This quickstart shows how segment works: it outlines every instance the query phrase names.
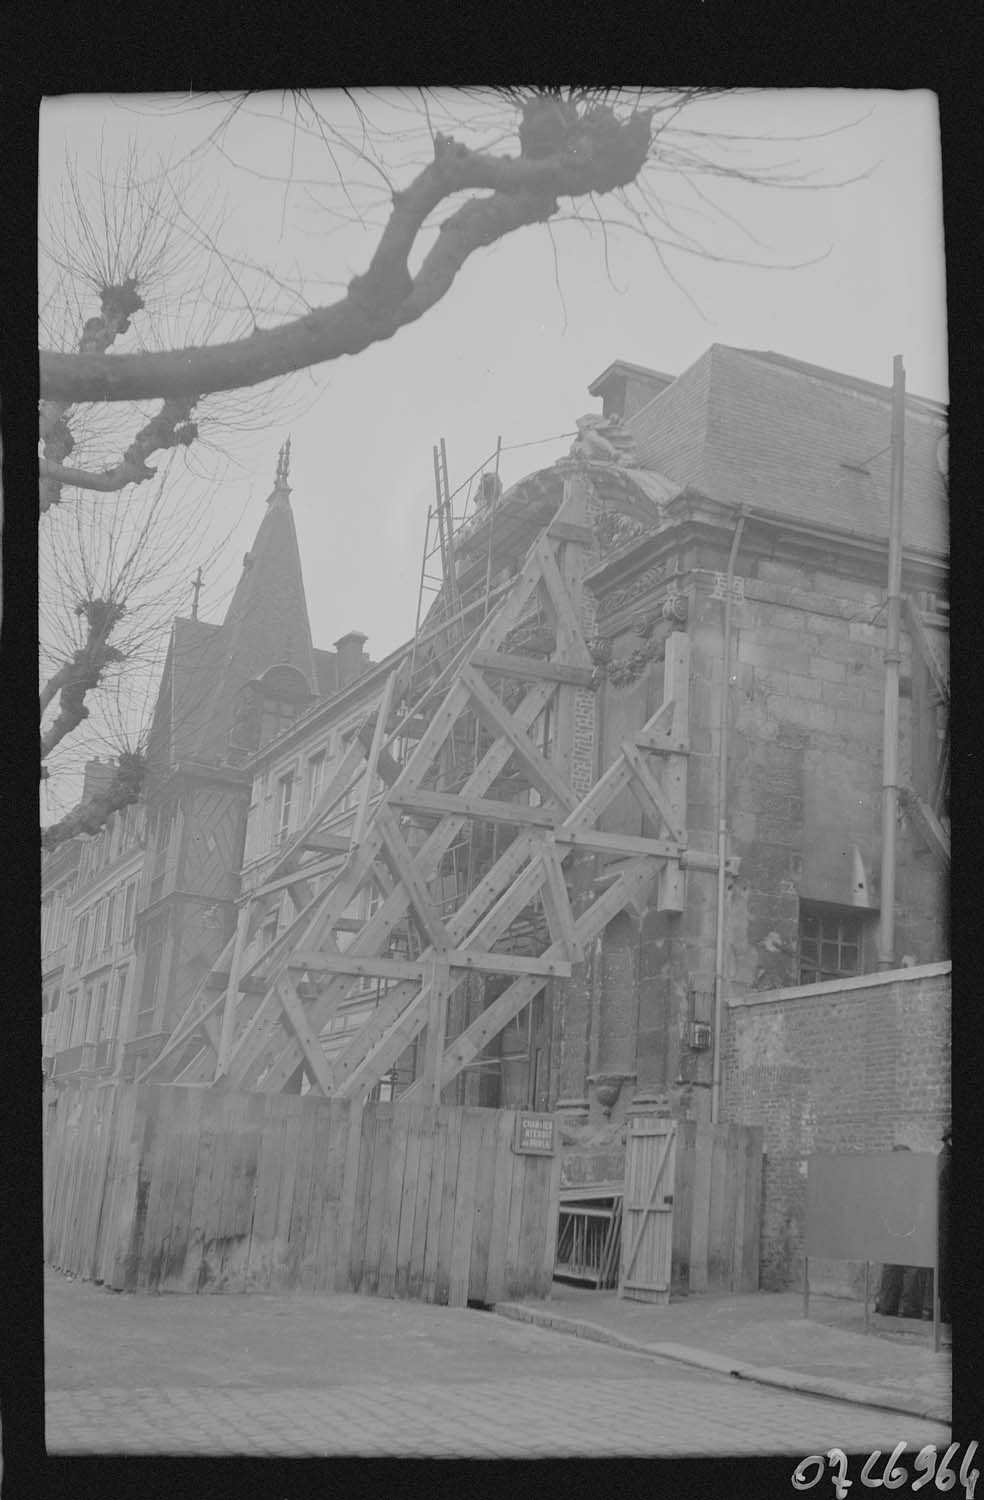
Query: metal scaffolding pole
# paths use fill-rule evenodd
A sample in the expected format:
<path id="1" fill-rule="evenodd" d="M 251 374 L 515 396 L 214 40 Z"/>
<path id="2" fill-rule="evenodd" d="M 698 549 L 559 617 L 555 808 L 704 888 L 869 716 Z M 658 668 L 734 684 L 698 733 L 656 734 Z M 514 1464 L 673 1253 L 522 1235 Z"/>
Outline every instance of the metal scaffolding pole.
<path id="1" fill-rule="evenodd" d="M 882 827 L 880 916 L 878 942 L 878 969 L 887 970 L 894 966 L 894 924 L 898 790 L 899 691 L 902 557 L 902 505 L 904 488 L 905 400 L 905 375 L 902 356 L 896 355 L 893 362 L 892 429 L 892 458 L 890 492 L 888 565 L 883 732 Z"/>

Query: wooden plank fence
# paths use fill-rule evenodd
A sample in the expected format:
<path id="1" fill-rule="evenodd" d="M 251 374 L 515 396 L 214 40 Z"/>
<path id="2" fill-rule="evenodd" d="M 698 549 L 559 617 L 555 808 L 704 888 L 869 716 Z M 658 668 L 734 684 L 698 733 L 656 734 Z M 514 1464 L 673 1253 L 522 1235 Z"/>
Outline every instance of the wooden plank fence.
<path id="1" fill-rule="evenodd" d="M 760 1126 L 713 1125 L 692 1121 L 677 1121 L 672 1234 L 672 1290 L 678 1292 L 748 1292 L 758 1290 L 764 1131 Z"/>
<path id="2" fill-rule="evenodd" d="M 119 1290 L 205 1292 L 350 1290 L 457 1305 L 548 1294 L 552 1278 L 560 1172 L 560 1158 L 514 1153 L 515 1111 L 392 1103 L 366 1106 L 322 1097 L 219 1091 L 201 1087 L 142 1083 L 78 1089 L 52 1085 L 44 1093 L 44 1254 L 50 1265 Z"/>

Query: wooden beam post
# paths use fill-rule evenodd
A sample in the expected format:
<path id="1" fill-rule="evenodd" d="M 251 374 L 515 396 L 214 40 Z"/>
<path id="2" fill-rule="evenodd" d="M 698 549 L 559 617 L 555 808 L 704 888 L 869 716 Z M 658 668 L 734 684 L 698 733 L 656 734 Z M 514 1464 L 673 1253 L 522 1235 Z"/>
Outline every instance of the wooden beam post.
<path id="1" fill-rule="evenodd" d="M 249 924 L 252 901 L 247 899 L 239 910 L 229 974 L 229 979 L 223 1005 L 219 1043 L 216 1060 L 215 1077 L 226 1069 L 230 1055 L 235 1028 L 236 1009 L 239 998 L 239 983 L 243 952 L 248 941 Z"/>
<path id="2" fill-rule="evenodd" d="M 674 741 L 689 744 L 689 702 L 690 642 L 687 633 L 675 632 L 667 640 L 665 651 L 664 684 L 664 698 L 673 702 L 671 730 Z M 687 823 L 687 773 L 688 759 L 686 754 L 666 755 L 662 785 L 673 826 L 685 834 Z M 660 874 L 657 903 L 657 910 L 683 912 L 685 903 L 686 872 L 678 858 L 668 860 Z"/>
<path id="3" fill-rule="evenodd" d="M 424 1069 L 422 1074 L 425 1102 L 437 1106 L 441 1098 L 441 1066 L 444 1050 L 450 989 L 450 970 L 447 954 L 434 952 L 428 955 L 425 961 L 424 988 L 429 991 Z"/>

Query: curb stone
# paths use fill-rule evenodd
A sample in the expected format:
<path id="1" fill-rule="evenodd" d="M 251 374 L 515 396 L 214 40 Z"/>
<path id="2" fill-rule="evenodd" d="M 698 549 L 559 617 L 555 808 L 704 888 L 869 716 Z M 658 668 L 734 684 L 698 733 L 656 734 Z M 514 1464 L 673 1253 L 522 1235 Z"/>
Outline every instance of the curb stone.
<path id="1" fill-rule="evenodd" d="M 556 1332 L 671 1361 L 760 1384 L 894 1412 L 950 1425 L 952 1418 L 950 1410 L 919 1398 L 909 1398 L 861 1383 L 817 1377 L 779 1367 L 764 1367 L 747 1364 L 722 1355 L 674 1343 L 649 1343 L 629 1338 L 599 1324 L 568 1317 L 518 1303 L 497 1303 L 492 1310 L 500 1316 L 552 1330 Z"/>

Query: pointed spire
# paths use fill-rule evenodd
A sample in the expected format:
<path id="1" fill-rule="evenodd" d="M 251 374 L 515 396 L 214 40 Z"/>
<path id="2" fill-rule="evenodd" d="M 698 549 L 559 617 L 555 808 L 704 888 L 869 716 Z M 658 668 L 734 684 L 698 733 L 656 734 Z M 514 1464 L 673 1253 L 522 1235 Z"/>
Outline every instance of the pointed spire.
<path id="1" fill-rule="evenodd" d="M 278 454 L 274 484 L 274 488 L 268 503 L 272 503 L 274 499 L 281 495 L 287 497 L 290 493 L 290 487 L 288 483 L 291 447 L 291 439 L 289 435 Z"/>

